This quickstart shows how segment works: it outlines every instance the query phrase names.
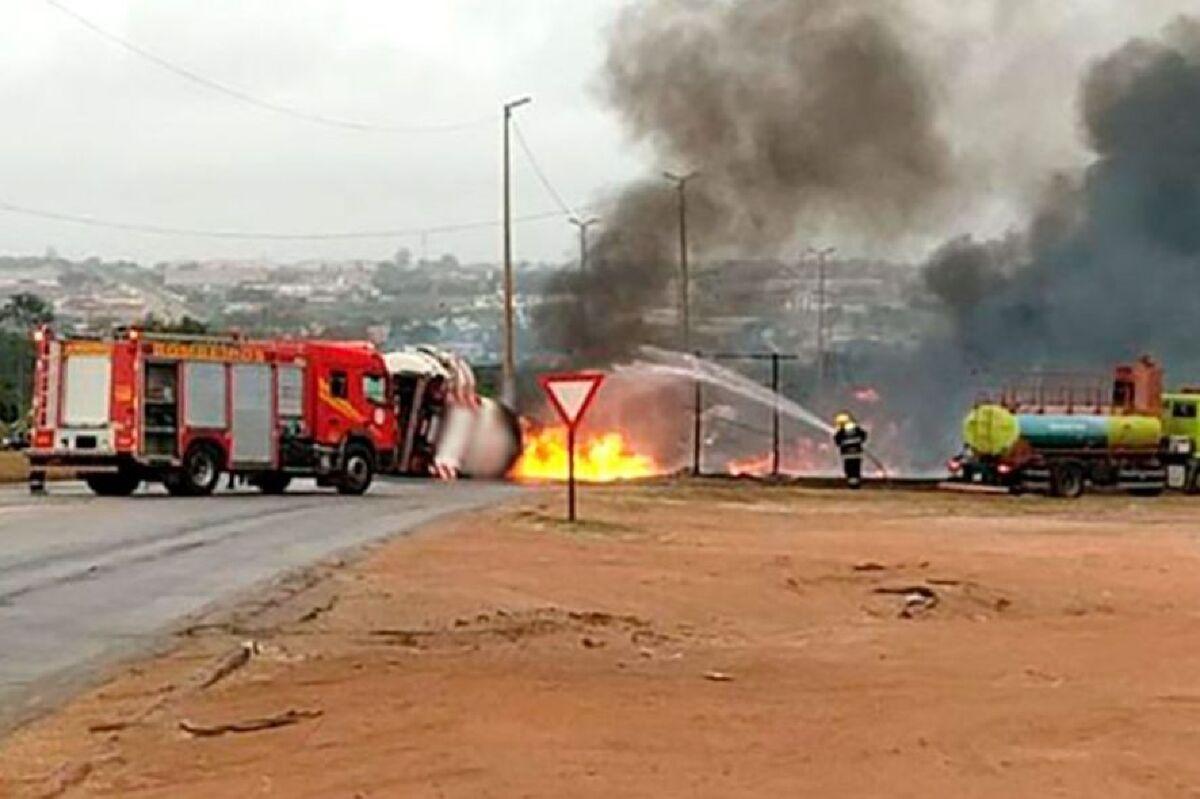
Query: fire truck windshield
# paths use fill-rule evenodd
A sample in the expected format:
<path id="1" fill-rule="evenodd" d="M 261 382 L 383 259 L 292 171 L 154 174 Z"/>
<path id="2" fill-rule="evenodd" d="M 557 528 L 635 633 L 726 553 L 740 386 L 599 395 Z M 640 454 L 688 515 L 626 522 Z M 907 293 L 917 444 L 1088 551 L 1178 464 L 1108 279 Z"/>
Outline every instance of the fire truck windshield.
<path id="1" fill-rule="evenodd" d="M 386 405 L 387 401 L 387 387 L 386 378 L 381 375 L 365 374 L 362 379 L 362 385 L 363 395 L 366 400 L 376 405 Z"/>

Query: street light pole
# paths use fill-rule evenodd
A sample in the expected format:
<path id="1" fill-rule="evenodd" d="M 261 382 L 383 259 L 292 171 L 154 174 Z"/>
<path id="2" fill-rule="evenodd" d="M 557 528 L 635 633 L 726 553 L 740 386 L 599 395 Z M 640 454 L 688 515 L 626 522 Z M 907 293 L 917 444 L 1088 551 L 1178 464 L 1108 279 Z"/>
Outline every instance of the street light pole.
<path id="1" fill-rule="evenodd" d="M 675 184 L 678 194 L 680 254 L 680 276 L 679 299 L 682 350 L 688 353 L 691 349 L 690 299 L 690 283 L 688 261 L 686 195 L 686 187 L 688 182 L 699 175 L 694 171 L 684 175 L 677 175 L 670 172 L 664 172 L 663 177 Z"/>
<path id="2" fill-rule="evenodd" d="M 826 258 L 837 251 L 835 247 L 830 247 L 818 250 L 809 246 L 806 253 L 817 256 L 818 262 L 817 313 L 817 338 L 816 342 L 817 358 L 817 372 L 818 382 L 822 381 L 825 375 L 826 361 L 826 330 L 825 317 L 826 295 Z"/>
<path id="3" fill-rule="evenodd" d="M 587 239 L 587 229 L 601 221 L 595 217 L 591 217 L 584 219 L 577 217 L 570 217 L 569 222 L 579 228 L 580 244 L 580 273 L 586 273 Z"/>
<path id="4" fill-rule="evenodd" d="M 512 260 L 510 131 L 512 111 L 516 108 L 531 102 L 531 97 L 523 97 L 503 105 L 503 275 L 504 307 L 502 375 L 502 400 L 511 407 L 515 407 L 516 400 L 515 336 L 514 321 L 514 284 Z"/>

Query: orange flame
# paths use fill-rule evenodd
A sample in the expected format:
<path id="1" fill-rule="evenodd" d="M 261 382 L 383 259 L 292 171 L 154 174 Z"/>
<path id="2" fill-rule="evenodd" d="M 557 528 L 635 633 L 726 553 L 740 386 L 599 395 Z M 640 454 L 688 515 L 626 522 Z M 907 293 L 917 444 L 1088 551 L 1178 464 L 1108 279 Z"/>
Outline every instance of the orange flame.
<path id="1" fill-rule="evenodd" d="M 762 476 L 770 474 L 773 464 L 773 454 L 768 452 L 764 454 L 741 459 L 734 459 L 728 462 L 726 469 L 727 473 L 734 477 Z"/>
<path id="2" fill-rule="evenodd" d="M 580 481 L 601 483 L 650 477 L 664 472 L 652 457 L 631 451 L 630 445 L 620 432 L 611 431 L 606 433 L 577 435 L 575 465 L 576 478 Z M 517 480 L 544 480 L 565 481 L 568 477 L 567 433 L 565 427 L 555 426 L 527 432 L 524 450 L 511 474 Z"/>
<path id="3" fill-rule="evenodd" d="M 880 402 L 881 397 L 878 391 L 874 387 L 866 386 L 855 389 L 852 393 L 853 398 L 861 403 L 874 404 Z"/>

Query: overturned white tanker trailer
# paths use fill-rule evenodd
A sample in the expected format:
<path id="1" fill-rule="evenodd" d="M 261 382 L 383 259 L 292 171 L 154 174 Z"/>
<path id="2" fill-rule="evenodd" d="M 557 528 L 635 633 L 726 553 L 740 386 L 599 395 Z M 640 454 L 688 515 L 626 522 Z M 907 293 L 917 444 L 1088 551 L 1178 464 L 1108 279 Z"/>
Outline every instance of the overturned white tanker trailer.
<path id="1" fill-rule="evenodd" d="M 385 354 L 384 359 L 391 378 L 400 434 L 395 469 L 400 474 L 454 479 L 460 476 L 493 479 L 505 476 L 521 454 L 521 428 L 517 415 L 498 401 L 479 396 L 473 371 L 462 358 L 453 353 L 428 346 L 415 346 Z"/>

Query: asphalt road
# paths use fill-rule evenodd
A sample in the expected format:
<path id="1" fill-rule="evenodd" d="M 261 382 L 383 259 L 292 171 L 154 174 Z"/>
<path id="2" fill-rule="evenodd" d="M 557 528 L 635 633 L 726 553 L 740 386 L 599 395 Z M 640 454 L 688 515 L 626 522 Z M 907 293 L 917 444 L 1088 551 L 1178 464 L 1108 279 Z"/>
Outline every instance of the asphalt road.
<path id="1" fill-rule="evenodd" d="M 516 487 L 498 484 L 378 481 L 364 497 L 344 497 L 300 483 L 284 496 L 263 496 L 252 490 L 225 492 L 204 499 L 177 499 L 152 490 L 127 499 L 95 498 L 80 484 L 51 484 L 48 497 L 31 497 L 23 486 L 0 487 L 0 730 L 42 708 L 105 665 L 153 647 L 171 623 L 287 569 L 306 565 L 334 553 L 407 531 L 447 513 L 490 505 L 515 495 Z"/>

